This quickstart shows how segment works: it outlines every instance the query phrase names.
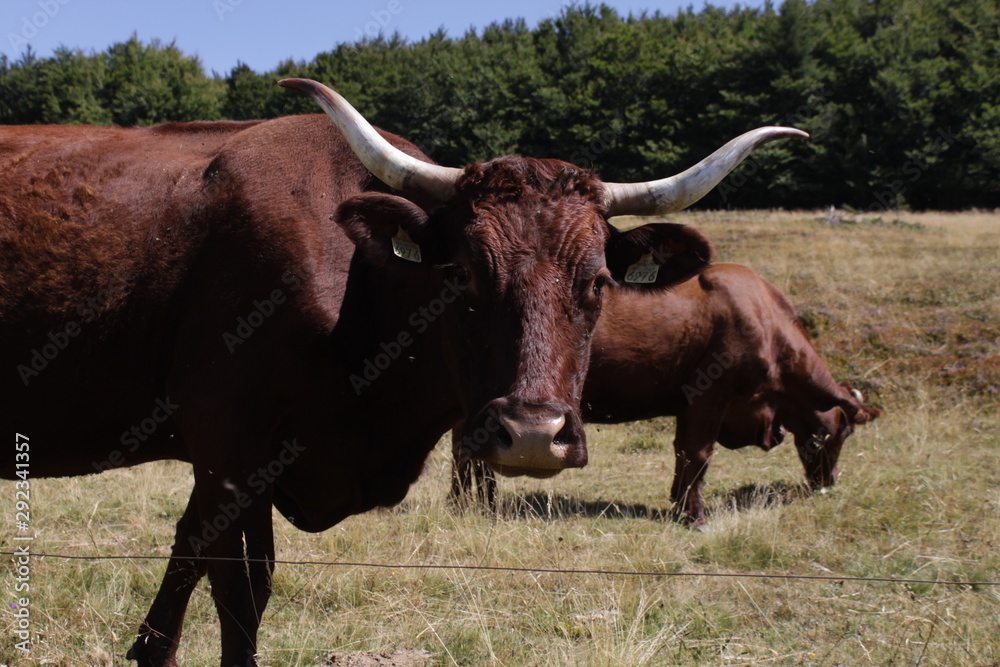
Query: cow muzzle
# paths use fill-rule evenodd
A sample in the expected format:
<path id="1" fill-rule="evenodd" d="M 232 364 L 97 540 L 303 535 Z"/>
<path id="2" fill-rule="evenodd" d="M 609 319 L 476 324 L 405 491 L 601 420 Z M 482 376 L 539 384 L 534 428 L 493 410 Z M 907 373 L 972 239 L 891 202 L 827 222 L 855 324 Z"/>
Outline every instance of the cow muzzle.
<path id="1" fill-rule="evenodd" d="M 796 446 L 810 486 L 814 491 L 832 487 L 837 481 L 839 476 L 838 461 L 844 441 L 853 431 L 853 427 L 845 412 L 838 407 L 823 413 L 817 413 L 818 422 L 811 437 L 801 439 L 796 435 Z"/>
<path id="2" fill-rule="evenodd" d="M 831 437 L 817 434 L 808 439 L 803 445 L 796 441 L 799 455 L 805 469 L 808 483 L 812 491 L 819 491 L 835 484 L 839 476 L 839 471 L 837 467 L 837 460 L 839 452 L 839 442 L 835 442 Z"/>
<path id="3" fill-rule="evenodd" d="M 517 476 L 526 475 L 539 478 L 551 477 L 566 468 L 585 466 L 587 459 L 586 445 L 579 419 L 565 406 L 552 403 L 544 404 L 530 404 L 514 400 L 500 399 L 491 403 L 485 411 L 486 416 L 481 422 L 491 435 L 475 458 L 481 458 L 496 472 L 505 476 Z"/>
<path id="4" fill-rule="evenodd" d="M 839 471 L 835 466 L 832 470 L 819 472 L 809 476 L 807 479 L 810 489 L 814 492 L 824 493 L 826 489 L 835 485 L 839 477 Z"/>

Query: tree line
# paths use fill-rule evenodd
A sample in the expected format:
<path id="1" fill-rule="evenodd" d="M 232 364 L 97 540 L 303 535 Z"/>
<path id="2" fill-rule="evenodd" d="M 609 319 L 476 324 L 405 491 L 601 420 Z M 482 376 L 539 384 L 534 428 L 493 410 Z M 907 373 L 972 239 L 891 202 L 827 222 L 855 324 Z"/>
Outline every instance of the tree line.
<path id="1" fill-rule="evenodd" d="M 729 138 L 762 124 L 792 125 L 810 132 L 810 140 L 769 144 L 701 204 L 713 208 L 848 206 L 873 213 L 901 208 L 957 209 L 1000 206 L 1000 5 L 994 0 L 785 0 L 779 7 L 687 10 L 669 17 L 658 13 L 624 17 L 605 5 L 573 6 L 533 28 L 513 19 L 453 38 L 440 31 L 414 43 L 392 36 L 339 45 L 307 62 L 287 61 L 262 74 L 240 63 L 227 74 L 206 74 L 198 58 L 183 54 L 175 45 L 129 39 L 96 54 L 64 47 L 43 58 L 28 50 L 15 61 L 0 56 L 0 124 L 71 123 L 146 125 L 169 120 L 265 118 L 318 111 L 310 100 L 274 85 L 278 79 L 291 76 L 318 79 L 336 88 L 375 124 L 408 138 L 442 164 L 459 165 L 508 153 L 567 159 L 612 181 L 649 180 L 687 168 Z"/>

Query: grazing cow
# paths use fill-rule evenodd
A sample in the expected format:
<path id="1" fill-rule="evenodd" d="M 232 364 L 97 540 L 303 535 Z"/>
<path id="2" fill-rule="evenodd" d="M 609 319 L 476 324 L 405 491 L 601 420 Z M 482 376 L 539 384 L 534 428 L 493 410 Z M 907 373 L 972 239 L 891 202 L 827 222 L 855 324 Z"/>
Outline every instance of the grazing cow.
<path id="1" fill-rule="evenodd" d="M 861 395 L 847 383 L 837 384 L 809 341 L 789 300 L 776 288 L 747 267 L 720 263 L 666 293 L 608 290 L 591 348 L 591 361 L 582 396 L 584 421 L 595 423 L 619 423 L 663 416 L 676 416 L 675 475 L 670 495 L 677 518 L 691 525 L 704 524 L 703 481 L 716 441 L 731 450 L 753 444 L 767 451 L 782 442 L 784 429 L 792 434 L 810 486 L 820 488 L 834 484 L 838 476 L 837 462 L 842 445 L 855 426 L 880 417 L 881 411 L 863 404 Z M 455 471 L 451 496 L 460 497 L 475 487 L 481 501 L 493 505 L 495 480 L 489 471 L 471 463 L 469 448 L 453 435 Z"/>
<path id="2" fill-rule="evenodd" d="M 656 224 L 621 233 L 607 223 L 610 215 L 679 209 L 700 198 L 760 143 L 805 134 L 788 128 L 761 128 L 730 142 L 691 171 L 648 184 L 612 184 L 562 161 L 507 157 L 458 169 L 434 165 L 410 143 L 372 128 L 339 94 L 313 81 L 294 79 L 281 84 L 311 95 L 340 131 L 323 115 L 288 117 L 262 122 L 169 123 L 148 128 L 14 127 L 0 129 L 0 430 L 30 438 L 30 453 L 2 458 L 0 474 L 8 480 L 24 476 L 29 454 L 31 477 L 79 475 L 166 458 L 191 462 L 195 483 L 158 593 L 127 656 L 143 667 L 173 665 L 189 595 L 207 573 L 221 624 L 221 665 L 256 665 L 256 633 L 270 593 L 274 557 L 271 506 L 304 531 L 323 531 L 348 516 L 401 501 L 440 435 L 464 416 L 469 429 L 488 432 L 475 456 L 507 471 L 545 477 L 587 461 L 579 398 L 605 284 L 616 281 L 638 291 L 662 289 L 699 272 L 711 258 L 711 245 L 700 233 L 677 225 Z M 627 275 L 636 264 L 659 274 L 630 287 Z"/>

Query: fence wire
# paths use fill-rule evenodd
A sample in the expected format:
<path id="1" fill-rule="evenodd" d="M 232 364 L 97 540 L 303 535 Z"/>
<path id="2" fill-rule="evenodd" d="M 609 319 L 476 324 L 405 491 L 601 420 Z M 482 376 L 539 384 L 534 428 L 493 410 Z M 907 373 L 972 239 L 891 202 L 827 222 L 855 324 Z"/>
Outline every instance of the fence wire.
<path id="1" fill-rule="evenodd" d="M 666 578 L 673 577 L 703 577 L 741 579 L 809 580 L 837 583 L 855 582 L 865 583 L 916 584 L 971 587 L 982 586 L 1000 586 L 1000 581 L 957 581 L 892 577 L 868 577 L 774 573 L 641 571 L 590 569 L 575 569 L 451 564 L 395 564 L 342 561 L 310 561 L 273 559 L 274 564 L 297 566 L 348 567 L 377 569 L 408 570 L 475 571 L 538 574 L 586 575 L 604 576 Z M 169 560 L 171 555 L 78 555 L 30 552 L 31 558 L 49 558 L 67 560 L 110 561 Z M 189 560 L 241 562 L 266 562 L 265 559 L 256 559 L 229 557 L 198 556 L 184 559 Z M 0 550 L 0 555 L 11 556 L 24 554 Z"/>

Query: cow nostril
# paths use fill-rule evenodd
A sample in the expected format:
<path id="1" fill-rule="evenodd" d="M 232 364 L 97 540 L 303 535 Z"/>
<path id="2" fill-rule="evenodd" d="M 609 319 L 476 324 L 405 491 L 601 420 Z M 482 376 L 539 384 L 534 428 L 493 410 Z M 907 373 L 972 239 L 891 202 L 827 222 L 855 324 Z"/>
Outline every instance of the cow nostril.
<path id="1" fill-rule="evenodd" d="M 554 437 L 553 441 L 557 444 L 571 444 L 576 441 L 576 437 L 568 420 L 567 419 L 563 426 Z"/>
<path id="2" fill-rule="evenodd" d="M 506 426 L 495 431 L 495 436 L 499 445 L 505 448 L 511 448 L 513 445 L 513 438 L 510 432 Z"/>

